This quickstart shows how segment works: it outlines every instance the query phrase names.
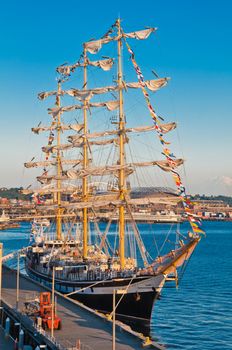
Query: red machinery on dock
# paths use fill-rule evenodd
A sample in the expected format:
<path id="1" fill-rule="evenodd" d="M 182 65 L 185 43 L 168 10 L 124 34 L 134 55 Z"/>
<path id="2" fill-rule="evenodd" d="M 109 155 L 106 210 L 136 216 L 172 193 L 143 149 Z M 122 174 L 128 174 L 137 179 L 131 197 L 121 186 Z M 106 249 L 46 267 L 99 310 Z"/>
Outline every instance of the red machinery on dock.
<path id="1" fill-rule="evenodd" d="M 55 312 L 55 306 L 53 310 L 52 311 L 51 294 L 50 292 L 42 292 L 44 293 L 40 293 L 40 300 L 39 317 L 41 317 L 42 321 L 42 325 L 43 329 L 52 329 L 52 312 L 54 312 L 53 323 L 53 329 L 61 329 L 61 318 L 59 318 Z"/>
<path id="2" fill-rule="evenodd" d="M 42 327 L 45 330 L 49 329 L 50 331 L 52 328 L 52 321 L 53 323 L 53 330 L 57 330 L 61 329 L 61 318 L 58 317 L 56 313 L 55 306 L 55 304 L 53 308 L 51 301 L 51 293 L 49 292 L 41 292 L 40 295 L 39 300 L 35 300 L 25 303 L 25 310 L 24 310 L 27 315 L 32 317 L 35 318 L 35 321 L 37 325 Z M 53 312 L 53 317 L 52 315 Z"/>

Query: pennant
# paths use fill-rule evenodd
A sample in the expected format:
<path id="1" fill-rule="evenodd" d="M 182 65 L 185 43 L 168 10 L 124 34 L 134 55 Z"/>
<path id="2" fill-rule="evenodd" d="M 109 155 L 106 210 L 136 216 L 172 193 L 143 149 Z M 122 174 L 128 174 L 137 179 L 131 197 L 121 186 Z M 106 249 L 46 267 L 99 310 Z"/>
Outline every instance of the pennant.
<path id="1" fill-rule="evenodd" d="M 197 220 L 193 220 L 192 208 L 189 207 L 194 205 L 188 197 L 187 199 L 186 190 L 177 171 L 174 171 L 175 165 L 173 158 L 177 157 L 165 146 L 171 144 L 163 138 L 162 130 L 159 126 L 159 119 L 155 112 L 155 111 L 150 101 L 150 98 L 146 88 L 143 75 L 140 68 L 136 62 L 135 55 L 133 51 L 125 39 L 124 39 L 133 65 L 144 96 L 151 116 L 154 122 L 156 132 L 157 132 L 159 139 L 163 149 L 162 153 L 166 158 L 169 164 L 172 168 L 171 171 L 176 185 L 179 192 L 179 196 L 183 204 L 184 209 L 187 215 L 187 217 L 194 232 L 195 233 L 200 233 L 205 234 L 205 232 L 199 228 L 197 224 L 196 225 Z"/>
<path id="2" fill-rule="evenodd" d="M 196 233 L 201 233 L 205 235 L 205 231 L 204 231 L 198 227 L 197 228 L 193 228 L 193 231 Z"/>

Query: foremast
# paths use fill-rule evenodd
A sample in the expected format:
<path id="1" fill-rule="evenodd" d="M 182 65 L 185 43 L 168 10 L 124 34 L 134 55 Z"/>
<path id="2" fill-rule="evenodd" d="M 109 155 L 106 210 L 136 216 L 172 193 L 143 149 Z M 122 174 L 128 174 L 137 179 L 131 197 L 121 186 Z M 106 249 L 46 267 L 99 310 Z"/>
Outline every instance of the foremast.
<path id="1" fill-rule="evenodd" d="M 57 126 L 56 124 L 57 132 L 57 150 L 56 154 L 57 170 L 57 181 L 56 179 L 57 187 L 57 195 L 55 196 L 57 200 L 57 207 L 56 226 L 56 239 L 61 241 L 62 237 L 62 218 L 61 197 L 61 179 L 60 181 L 62 170 L 61 160 L 60 149 L 59 149 L 61 142 L 61 113 L 59 112 L 57 116 Z M 62 81 L 58 80 L 58 84 L 56 100 L 56 105 L 59 109 L 61 105 L 60 100 L 61 86 L 61 82 Z"/>
<path id="2" fill-rule="evenodd" d="M 121 27 L 121 22 L 119 18 L 116 23 L 118 30 L 117 52 L 118 54 L 118 74 L 117 79 L 119 95 L 119 125 L 118 129 L 119 133 L 119 163 L 121 167 L 119 171 L 119 197 L 121 201 L 124 201 L 125 197 L 126 190 L 125 185 L 125 171 L 123 167 L 125 162 L 124 136 L 125 132 L 125 121 L 123 105 L 123 83 L 122 76 L 123 78 L 122 65 L 122 50 Z M 124 205 L 120 205 L 119 208 L 119 248 L 120 264 L 122 270 L 125 266 L 125 210 Z"/>
<path id="3" fill-rule="evenodd" d="M 84 102 L 83 115 L 83 126 L 84 124 L 83 133 L 84 133 L 83 138 L 84 142 L 83 143 L 83 169 L 85 170 L 88 166 L 88 147 L 87 134 L 88 130 L 87 117 L 87 101 L 85 98 Z M 82 212 L 83 218 L 83 258 L 86 259 L 88 254 L 88 209 L 89 208 L 85 207 Z M 82 180 L 82 190 L 83 200 L 85 203 L 88 199 L 88 180 L 86 175 Z M 87 88 L 87 59 L 86 50 L 84 47 L 84 65 L 83 63 L 84 78 L 83 89 L 86 90 Z"/>

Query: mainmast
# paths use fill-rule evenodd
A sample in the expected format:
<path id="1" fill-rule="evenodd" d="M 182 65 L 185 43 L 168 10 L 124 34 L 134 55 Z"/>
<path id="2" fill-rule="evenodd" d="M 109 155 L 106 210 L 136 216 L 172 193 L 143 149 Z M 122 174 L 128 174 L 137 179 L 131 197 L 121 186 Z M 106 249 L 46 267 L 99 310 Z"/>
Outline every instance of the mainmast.
<path id="1" fill-rule="evenodd" d="M 122 49 L 121 28 L 121 24 L 120 19 L 117 20 L 118 36 L 117 48 L 118 54 L 118 79 L 117 77 L 119 92 L 119 124 L 118 128 L 119 134 L 119 162 L 120 166 L 122 166 L 119 172 L 119 196 L 120 200 L 124 200 L 126 190 L 125 185 L 125 172 L 123 168 L 125 161 L 124 139 L 125 127 L 125 122 L 123 106 L 123 91 L 122 68 L 122 52 L 121 54 Z M 119 208 L 119 249 L 120 263 L 121 269 L 124 269 L 125 263 L 125 210 L 123 204 Z"/>
<path id="2" fill-rule="evenodd" d="M 62 238 L 62 218 L 61 197 L 61 179 L 60 181 L 62 169 L 61 164 L 61 160 L 59 147 L 61 143 L 61 113 L 59 112 L 57 116 L 57 126 L 56 124 L 57 132 L 57 151 L 56 155 L 57 171 L 57 203 L 58 209 L 57 207 L 56 226 L 56 236 L 57 240 L 61 240 Z M 61 87 L 61 83 L 62 82 L 58 81 L 57 95 L 56 100 L 56 105 L 59 109 L 60 107 L 60 99 Z"/>
<path id="3" fill-rule="evenodd" d="M 87 138 L 86 136 L 88 131 L 87 122 L 87 102 L 85 98 L 84 102 L 83 115 L 84 119 L 83 122 L 84 126 L 83 135 L 84 139 L 83 148 L 83 169 L 86 169 L 88 165 L 88 149 Z M 88 250 L 88 210 L 87 208 L 83 208 L 83 259 L 87 258 Z M 88 187 L 87 178 L 85 175 L 82 180 L 82 189 L 83 201 L 87 201 L 88 192 L 87 185 Z M 83 89 L 86 90 L 87 88 L 87 57 L 86 50 L 84 47 L 84 80 Z"/>

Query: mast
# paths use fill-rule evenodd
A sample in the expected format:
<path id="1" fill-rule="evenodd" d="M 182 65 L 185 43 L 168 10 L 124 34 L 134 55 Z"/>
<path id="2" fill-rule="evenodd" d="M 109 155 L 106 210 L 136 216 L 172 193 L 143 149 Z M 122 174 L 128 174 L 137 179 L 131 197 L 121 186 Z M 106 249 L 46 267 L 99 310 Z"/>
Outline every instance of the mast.
<path id="1" fill-rule="evenodd" d="M 57 147 L 56 159 L 57 165 L 57 203 L 58 209 L 57 207 L 56 226 L 56 236 L 57 240 L 61 240 L 62 238 L 62 218 L 61 197 L 61 180 L 60 180 L 62 169 L 61 164 L 61 160 L 59 147 L 61 142 L 61 113 L 59 112 L 57 116 Z M 57 96 L 56 101 L 56 105 L 59 109 L 61 105 L 60 102 L 61 83 L 59 79 L 58 83 Z"/>
<path id="2" fill-rule="evenodd" d="M 87 126 L 87 103 L 86 99 L 84 100 L 83 119 L 84 128 L 83 133 L 84 140 L 83 149 L 83 169 L 86 169 L 88 165 L 88 149 L 87 138 L 86 136 L 88 131 Z M 87 258 L 88 250 L 88 210 L 87 208 L 83 208 L 83 258 L 85 259 Z M 82 189 L 83 201 L 87 201 L 88 192 L 87 188 L 88 184 L 87 182 L 87 178 L 85 175 L 82 180 Z M 86 50 L 84 47 L 84 83 L 83 87 L 85 91 L 87 87 L 87 57 Z"/>
<path id="3" fill-rule="evenodd" d="M 119 100 L 119 124 L 118 128 L 119 136 L 119 162 L 120 166 L 123 166 L 125 162 L 124 138 L 125 126 L 125 122 L 123 106 L 123 92 L 122 69 L 122 55 L 121 50 L 122 52 L 121 28 L 121 23 L 120 19 L 117 20 L 118 34 L 119 38 L 117 42 L 118 60 L 118 76 Z M 120 205 L 119 210 L 119 249 L 120 263 L 121 269 L 124 269 L 125 263 L 125 210 L 123 205 Z M 126 190 L 125 185 L 125 172 L 122 167 L 119 171 L 119 196 L 120 200 L 124 200 Z"/>

